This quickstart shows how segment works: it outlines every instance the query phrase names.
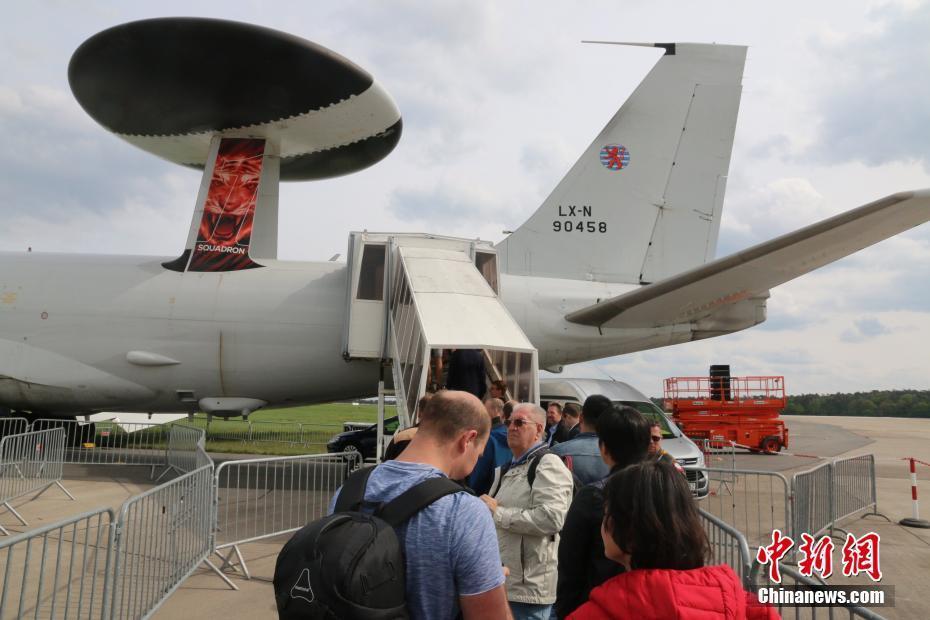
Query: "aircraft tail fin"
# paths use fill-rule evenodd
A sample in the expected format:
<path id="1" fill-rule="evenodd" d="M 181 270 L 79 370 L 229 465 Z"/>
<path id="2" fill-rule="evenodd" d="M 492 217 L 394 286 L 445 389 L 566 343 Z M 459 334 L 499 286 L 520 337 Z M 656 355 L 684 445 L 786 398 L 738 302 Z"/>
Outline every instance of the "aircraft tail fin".
<path id="1" fill-rule="evenodd" d="M 275 258 L 277 242 L 277 199 L 280 159 L 269 154 L 269 142 L 261 138 L 244 138 L 215 136 L 211 142 L 209 162 L 205 169 L 184 252 L 177 259 L 162 264 L 167 269 L 183 272 L 226 272 L 262 267 L 253 258 Z"/>
<path id="2" fill-rule="evenodd" d="M 649 283 L 700 265 L 714 257 L 739 104 L 746 47 L 705 44 L 646 44 L 666 49 L 662 57 L 535 213 L 498 246 L 503 271 L 514 274 L 629 283 Z"/>

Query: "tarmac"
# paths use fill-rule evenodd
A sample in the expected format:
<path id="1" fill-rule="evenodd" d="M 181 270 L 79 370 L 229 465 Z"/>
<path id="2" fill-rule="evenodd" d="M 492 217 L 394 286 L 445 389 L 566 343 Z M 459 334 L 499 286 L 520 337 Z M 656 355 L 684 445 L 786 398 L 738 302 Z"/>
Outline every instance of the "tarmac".
<path id="1" fill-rule="evenodd" d="M 907 463 L 901 458 L 912 456 L 930 463 L 930 419 L 784 416 L 792 437 L 788 454 L 772 455 L 738 454 L 735 467 L 778 472 L 787 477 L 823 462 L 819 457 L 844 457 L 870 453 L 875 455 L 879 512 L 884 516 L 868 516 L 840 523 L 843 529 L 857 535 L 873 531 L 881 535 L 880 560 L 883 573 L 882 585 L 895 586 L 894 607 L 874 608 L 875 612 L 889 619 L 930 619 L 930 598 L 926 595 L 930 581 L 930 531 L 901 527 L 896 521 L 911 516 L 911 494 Z M 289 536 L 279 537 L 241 546 L 252 578 L 248 581 L 240 574 L 231 577 L 240 590 L 234 592 L 207 568 L 197 569 L 152 617 L 160 620 L 221 617 L 227 620 L 276 618 L 272 580 L 277 553 Z M 105 506 L 118 510 L 123 501 L 153 486 L 150 468 L 145 466 L 66 466 L 64 485 L 75 497 L 73 502 L 53 486 L 33 502 L 23 498 L 12 503 L 29 523 L 28 527 L 19 526 L 10 514 L 0 513 L 0 523 L 13 533 L 27 531 L 72 515 Z M 925 499 L 923 518 L 930 518 L 930 466 L 918 466 L 919 494 Z M 870 584 L 868 577 L 847 578 L 839 574 L 828 581 L 839 585 Z M 837 540 L 833 568 L 839 572 L 842 542 Z M 794 616 L 794 610 L 785 609 L 785 617 Z M 214 555 L 214 562 L 223 562 Z"/>

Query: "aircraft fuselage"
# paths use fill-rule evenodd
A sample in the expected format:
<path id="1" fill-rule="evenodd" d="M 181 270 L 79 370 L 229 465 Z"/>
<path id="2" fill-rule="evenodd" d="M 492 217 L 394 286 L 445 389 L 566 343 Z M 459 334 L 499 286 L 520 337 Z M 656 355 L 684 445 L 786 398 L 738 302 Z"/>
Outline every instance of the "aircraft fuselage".
<path id="1" fill-rule="evenodd" d="M 329 401 L 374 393 L 379 375 L 378 361 L 341 361 L 346 310 L 347 269 L 345 263 L 265 261 L 265 268 L 226 273 L 178 273 L 162 268 L 163 257 L 4 253 L 0 257 L 0 405 L 16 409 L 61 413 L 119 409 L 129 411 L 183 411 L 196 408 L 196 398 L 221 396 L 255 398 L 277 406 Z M 566 312 L 633 288 L 629 285 L 501 275 L 501 297 L 538 351 L 543 368 L 690 340 L 690 331 L 672 328 L 603 330 L 569 323 L 562 318 Z"/>

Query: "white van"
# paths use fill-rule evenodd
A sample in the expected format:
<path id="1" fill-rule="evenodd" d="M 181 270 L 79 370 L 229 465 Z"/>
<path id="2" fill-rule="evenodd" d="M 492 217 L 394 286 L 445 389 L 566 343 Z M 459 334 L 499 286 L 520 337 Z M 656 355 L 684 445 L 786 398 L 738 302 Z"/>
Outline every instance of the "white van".
<path id="1" fill-rule="evenodd" d="M 707 496 L 709 487 L 707 476 L 703 471 L 692 469 L 705 467 L 704 456 L 698 447 L 645 395 L 625 382 L 607 380 L 541 377 L 539 381 L 541 406 L 545 409 L 550 402 L 583 404 L 587 397 L 596 394 L 604 395 L 615 404 L 633 407 L 649 418 L 658 421 L 662 428 L 663 436 L 661 447 L 676 459 L 681 466 L 685 469 L 689 484 L 696 498 L 701 499 Z"/>

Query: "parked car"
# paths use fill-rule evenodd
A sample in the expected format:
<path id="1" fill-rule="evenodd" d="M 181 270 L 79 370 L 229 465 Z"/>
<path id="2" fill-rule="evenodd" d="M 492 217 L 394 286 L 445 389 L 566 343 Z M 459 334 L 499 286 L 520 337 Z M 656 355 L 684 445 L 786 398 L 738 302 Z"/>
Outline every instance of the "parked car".
<path id="1" fill-rule="evenodd" d="M 364 459 L 375 458 L 376 454 L 377 432 L 377 424 L 372 424 L 363 429 L 343 432 L 336 435 L 327 443 L 327 451 L 331 453 L 342 452 L 359 452 Z M 399 426 L 399 419 L 395 416 L 384 420 L 384 436 L 392 436 L 397 430 Z"/>
<path id="2" fill-rule="evenodd" d="M 687 437 L 682 432 L 669 417 L 645 395 L 625 382 L 596 379 L 569 379 L 546 377 L 539 380 L 542 408 L 547 408 L 549 402 L 556 401 L 563 405 L 570 402 L 581 405 L 587 397 L 596 394 L 602 394 L 618 405 L 625 405 L 635 408 L 649 418 L 657 421 L 662 428 L 663 435 L 662 448 L 678 461 L 685 470 L 691 490 L 698 499 L 706 497 L 709 489 L 708 479 L 705 473 L 696 469 L 705 467 L 704 456 L 698 446 Z"/>

